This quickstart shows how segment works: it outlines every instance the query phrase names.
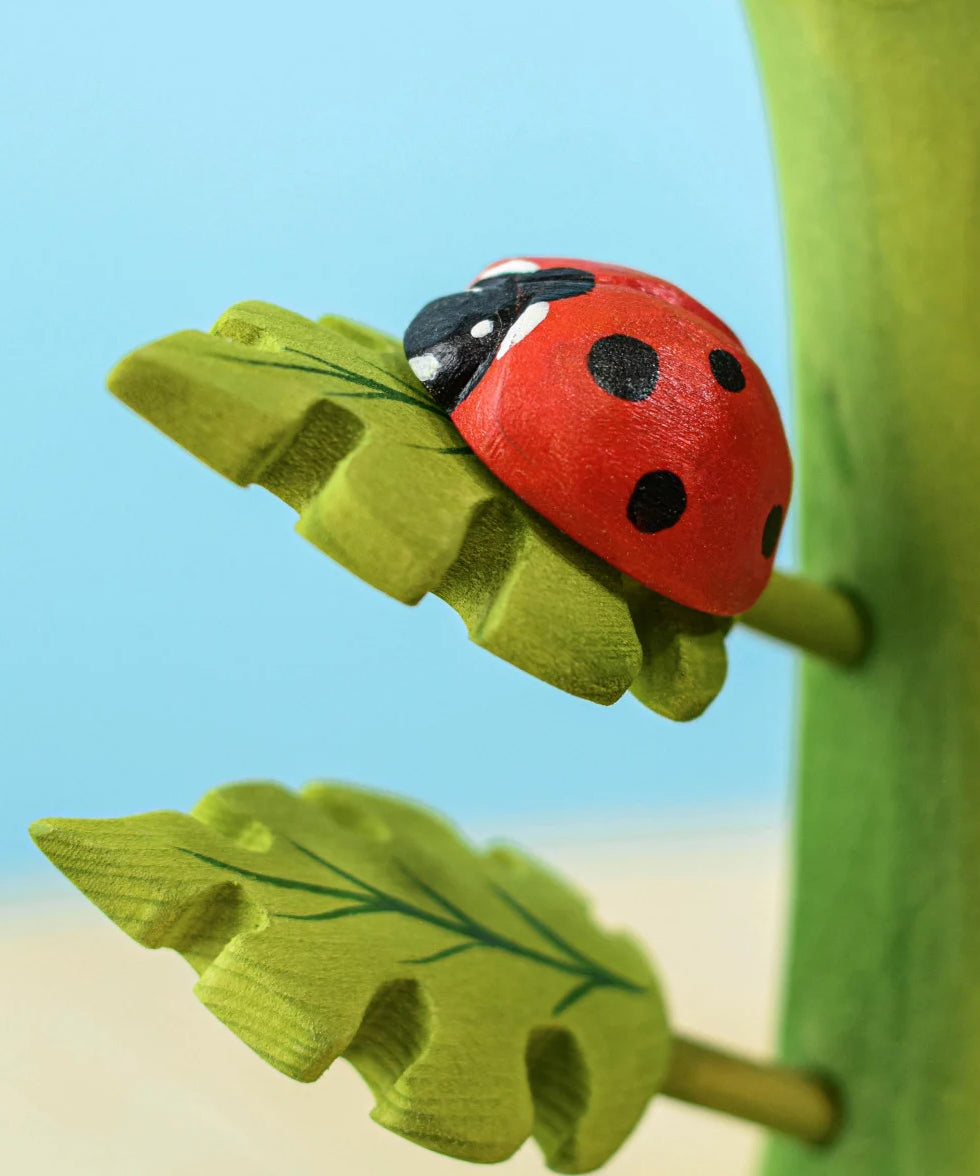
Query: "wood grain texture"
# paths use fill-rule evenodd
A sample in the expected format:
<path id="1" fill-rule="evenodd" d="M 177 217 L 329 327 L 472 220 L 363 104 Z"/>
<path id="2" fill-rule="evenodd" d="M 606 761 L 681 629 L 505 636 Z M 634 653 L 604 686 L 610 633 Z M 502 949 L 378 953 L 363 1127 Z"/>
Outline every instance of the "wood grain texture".
<path id="1" fill-rule="evenodd" d="M 787 1060 L 829 1070 L 843 1084 L 848 1119 L 838 1143 L 824 1153 L 774 1143 L 768 1176 L 963 1176 L 980 1171 L 980 626 L 980 495 L 977 460 L 980 431 L 980 187 L 980 10 L 973 0 L 873 3 L 856 0 L 748 0 L 768 94 L 782 182 L 794 311 L 804 572 L 854 589 L 872 615 L 875 638 L 870 658 L 852 672 L 809 661 L 804 668 L 796 894 L 784 1038 Z"/>
<path id="2" fill-rule="evenodd" d="M 50 869 L 45 883 L 31 894 L 0 886 L 0 1008 L 9 1011 L 0 1034 L 0 1167 L 19 1176 L 199 1176 L 204 1173 L 241 1176 L 312 1176 L 323 1172 L 355 1176 L 542 1176 L 545 1167 L 533 1142 L 492 1170 L 475 1168 L 406 1142 L 370 1121 L 372 1095 L 355 1070 L 341 1059 L 316 1083 L 295 1083 L 258 1059 L 188 991 L 192 974 L 176 952 L 143 950 Z M 568 824 L 553 814 L 538 825 L 523 823 L 510 832 L 588 892 L 603 925 L 631 927 L 670 975 L 672 1021 L 758 1057 L 770 1053 L 784 887 L 783 836 L 732 821 L 715 831 L 660 821 Z M 657 1097 L 627 1142 L 600 1171 L 605 1176 L 748 1176 L 764 1133 L 741 1121 Z"/>
<path id="3" fill-rule="evenodd" d="M 630 688 L 643 704 L 672 719 L 688 720 L 702 713 L 723 686 L 727 665 L 723 639 L 731 621 L 695 612 L 625 582 L 620 574 L 536 515 L 484 468 L 415 378 L 396 339 L 332 316 L 317 323 L 264 303 L 245 303 L 228 310 L 210 334 L 186 331 L 141 348 L 122 361 L 109 377 L 110 388 L 118 397 L 207 464 L 238 484 L 260 483 L 299 511 L 298 533 L 367 582 L 404 603 L 415 604 L 429 591 L 442 597 L 462 616 L 475 643 L 569 693 L 609 705 Z"/>
<path id="4" fill-rule="evenodd" d="M 536 862 L 510 847 L 476 852 L 434 814 L 394 798 L 335 784 L 312 784 L 300 794 L 259 782 L 227 787 L 208 794 L 190 816 L 166 811 L 116 820 L 53 820 L 36 822 L 31 834 L 53 863 L 132 938 L 148 947 L 171 947 L 199 972 L 195 992 L 204 1005 L 266 1061 L 294 1079 L 313 1082 L 341 1055 L 357 1068 L 375 1095 L 374 1119 L 417 1144 L 458 1158 L 487 1163 L 506 1159 L 533 1134 L 556 1172 L 586 1172 L 605 1162 L 630 1133 L 666 1072 L 671 1042 L 656 977 L 633 939 L 598 928 L 580 894 Z"/>

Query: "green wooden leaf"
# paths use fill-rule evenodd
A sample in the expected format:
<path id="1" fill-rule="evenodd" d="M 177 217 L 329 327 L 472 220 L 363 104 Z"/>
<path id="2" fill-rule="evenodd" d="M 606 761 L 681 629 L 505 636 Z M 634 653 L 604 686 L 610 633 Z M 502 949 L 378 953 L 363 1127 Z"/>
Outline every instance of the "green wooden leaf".
<path id="1" fill-rule="evenodd" d="M 703 711 L 723 685 L 726 668 L 724 641 L 729 622 L 677 606 L 633 584 L 532 512 L 481 464 L 414 377 L 398 341 L 367 327 L 330 316 L 317 323 L 267 304 L 252 302 L 232 307 L 209 334 L 185 331 L 143 347 L 123 360 L 109 377 L 114 394 L 217 471 L 239 484 L 260 483 L 299 511 L 298 532 L 378 590 L 411 605 L 432 591 L 457 609 L 476 644 L 565 691 L 608 705 L 631 688 L 645 705 L 673 719 L 692 719 Z"/>
<path id="2" fill-rule="evenodd" d="M 603 1163 L 625 1139 L 665 1076 L 670 1039 L 657 981 L 635 942 L 596 927 L 581 896 L 545 868 L 510 847 L 477 852 L 436 816 L 398 799 L 335 784 L 313 784 L 300 794 L 259 782 L 221 788 L 206 795 L 191 815 L 162 811 L 115 820 L 44 820 L 31 828 L 38 846 L 93 902 L 141 945 L 178 950 L 200 975 L 194 990 L 203 1003 L 261 1057 L 296 1080 L 313 1081 L 340 1055 L 353 1063 L 374 1091 L 376 1121 L 425 1147 L 464 1159 L 487 1162 L 505 1159 L 533 1134 L 555 1171 L 584 1173 Z"/>

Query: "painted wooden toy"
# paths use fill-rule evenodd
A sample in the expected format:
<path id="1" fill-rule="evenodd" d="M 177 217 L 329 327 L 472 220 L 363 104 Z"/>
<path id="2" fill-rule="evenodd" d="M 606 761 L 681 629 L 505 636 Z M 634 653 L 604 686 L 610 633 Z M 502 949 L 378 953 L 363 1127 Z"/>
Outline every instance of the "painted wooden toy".
<path id="1" fill-rule="evenodd" d="M 466 291 L 429 302 L 410 324 L 403 339 L 410 366 L 483 463 L 525 502 L 579 543 L 650 589 L 702 612 L 731 616 L 749 609 L 767 584 L 791 491 L 792 465 L 779 413 L 767 383 L 732 331 L 696 300 L 666 281 L 628 268 L 562 258 L 515 258 L 487 267 Z"/>

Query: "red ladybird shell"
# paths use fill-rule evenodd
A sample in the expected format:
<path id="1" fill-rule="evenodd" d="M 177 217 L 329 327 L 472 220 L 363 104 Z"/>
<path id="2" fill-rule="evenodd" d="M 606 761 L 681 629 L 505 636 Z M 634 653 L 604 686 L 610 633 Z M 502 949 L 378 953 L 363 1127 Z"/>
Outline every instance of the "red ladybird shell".
<path id="1" fill-rule="evenodd" d="M 733 615 L 748 610 L 766 586 L 791 490 L 792 465 L 777 406 L 763 376 L 726 325 L 678 288 L 638 271 L 568 259 L 528 258 L 518 264 L 536 267 L 571 266 L 596 274 L 596 286 L 586 295 L 550 303 L 530 333 L 499 352 L 475 387 L 451 415 L 456 427 L 483 463 L 525 502 L 579 543 L 642 584 L 675 601 L 712 614 Z M 503 272 L 504 262 L 480 274 Z"/>

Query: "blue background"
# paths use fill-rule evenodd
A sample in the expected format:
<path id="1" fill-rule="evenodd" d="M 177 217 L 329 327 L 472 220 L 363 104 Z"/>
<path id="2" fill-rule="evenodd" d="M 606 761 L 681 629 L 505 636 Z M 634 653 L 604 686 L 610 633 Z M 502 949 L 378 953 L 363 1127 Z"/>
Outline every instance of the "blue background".
<path id="1" fill-rule="evenodd" d="M 672 726 L 628 698 L 609 709 L 564 696 L 469 644 L 459 618 L 437 599 L 410 610 L 360 583 L 292 533 L 293 513 L 261 489 L 235 489 L 131 414 L 104 392 L 105 373 L 127 350 L 177 329 L 208 326 L 228 304 L 256 297 L 311 315 L 337 311 L 398 334 L 422 302 L 458 288 L 493 258 L 523 252 L 593 257 L 651 270 L 685 287 L 732 323 L 786 405 L 785 311 L 777 211 L 762 106 L 746 30 L 736 0 L 458 5 L 414 1 L 410 4 L 186 4 L 19 5 L 7 15 L 0 61 L 5 93 L 1 150 L 8 174 L 0 212 L 3 240 L 4 449 L 0 472 L 0 657 L 0 874 L 21 879 L 46 871 L 24 830 L 39 815 L 116 815 L 157 807 L 188 807 L 205 788 L 240 777 L 270 777 L 294 784 L 328 774 L 413 794 L 464 821 L 507 828 L 527 820 L 766 820 L 780 816 L 789 768 L 792 656 L 745 632 L 733 635 L 729 686 L 704 719 Z"/>

